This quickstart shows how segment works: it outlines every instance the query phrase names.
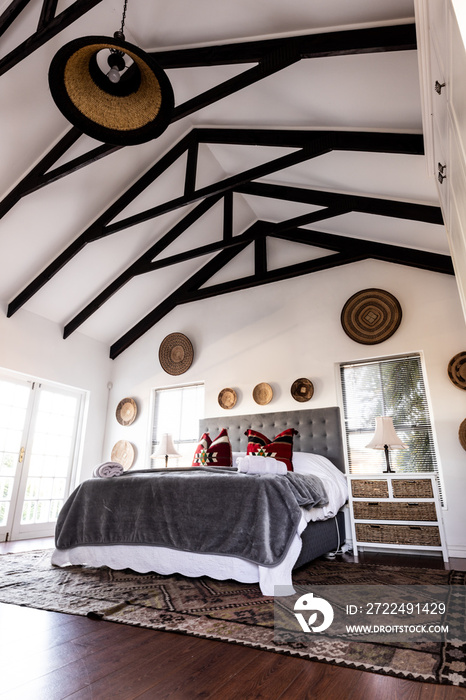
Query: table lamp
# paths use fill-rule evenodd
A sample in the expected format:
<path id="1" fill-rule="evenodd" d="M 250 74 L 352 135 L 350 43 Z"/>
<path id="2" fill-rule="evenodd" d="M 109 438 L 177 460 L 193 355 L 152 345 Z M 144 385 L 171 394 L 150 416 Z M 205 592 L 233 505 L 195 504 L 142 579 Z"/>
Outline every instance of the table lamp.
<path id="1" fill-rule="evenodd" d="M 389 449 L 407 449 L 407 445 L 402 442 L 396 433 L 391 417 L 382 416 L 375 418 L 376 424 L 375 433 L 371 440 L 366 446 L 367 448 L 378 449 L 383 449 L 385 452 L 386 465 L 387 467 L 384 471 L 384 473 L 392 473 L 395 471 L 390 468 Z"/>
<path id="2" fill-rule="evenodd" d="M 169 466 L 168 465 L 168 457 L 181 457 L 182 455 L 178 452 L 177 452 L 173 443 L 172 437 L 169 433 L 164 433 L 156 451 L 151 455 L 151 458 L 165 457 L 165 467 Z"/>

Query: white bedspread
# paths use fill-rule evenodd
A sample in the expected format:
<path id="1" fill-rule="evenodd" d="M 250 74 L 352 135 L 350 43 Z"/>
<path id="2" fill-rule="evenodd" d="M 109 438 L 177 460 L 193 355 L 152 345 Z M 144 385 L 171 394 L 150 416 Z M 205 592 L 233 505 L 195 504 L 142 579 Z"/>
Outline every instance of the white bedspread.
<path id="1" fill-rule="evenodd" d="M 292 584 L 292 569 L 301 551 L 302 543 L 300 535 L 306 526 L 307 520 L 303 513 L 297 532 L 283 561 L 275 567 L 260 566 L 236 557 L 193 553 L 158 547 L 129 545 L 91 546 L 83 546 L 65 550 L 55 550 L 52 556 L 52 564 L 58 566 L 85 564 L 96 567 L 105 566 L 117 570 L 130 568 L 140 573 L 155 571 L 163 575 L 178 573 L 190 577 L 197 577 L 205 575 L 218 580 L 232 579 L 245 583 L 258 583 L 264 596 L 275 596 L 275 586 L 280 586 L 280 595 L 290 594 L 294 592 Z"/>
<path id="2" fill-rule="evenodd" d="M 346 477 L 325 457 L 308 453 L 293 453 L 293 469 L 298 473 L 313 474 L 321 478 L 327 491 L 329 504 L 321 508 L 301 509 L 302 516 L 295 536 L 284 560 L 276 567 L 264 567 L 236 557 L 185 552 L 161 547 L 128 545 L 92 546 L 82 546 L 66 550 L 55 550 L 52 557 L 52 564 L 59 566 L 86 564 L 97 567 L 104 565 L 116 570 L 130 568 L 141 573 L 152 571 L 165 575 L 177 573 L 190 577 L 196 577 L 205 575 L 219 580 L 232 579 L 245 583 L 258 583 L 264 596 L 275 596 L 275 586 L 280 586 L 280 595 L 288 595 L 294 592 L 292 581 L 292 571 L 301 551 L 302 541 L 300 536 L 309 521 L 323 520 L 335 516 L 348 498 Z M 246 453 L 233 453 L 234 464 L 237 457 L 244 457 Z"/>

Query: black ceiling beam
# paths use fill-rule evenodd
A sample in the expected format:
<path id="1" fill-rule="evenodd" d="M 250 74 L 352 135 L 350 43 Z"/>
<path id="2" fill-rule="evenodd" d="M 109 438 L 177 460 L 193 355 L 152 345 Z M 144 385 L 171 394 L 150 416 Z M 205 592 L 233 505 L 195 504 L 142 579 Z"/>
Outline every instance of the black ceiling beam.
<path id="1" fill-rule="evenodd" d="M 189 303 L 193 301 L 197 301 L 228 293 L 249 289 L 271 283 L 281 281 L 316 272 L 326 270 L 346 264 L 354 263 L 362 259 L 360 251 L 354 251 L 323 256 L 319 258 L 276 269 L 271 270 L 261 275 L 256 274 L 219 284 L 206 287 L 189 292 L 179 303 Z"/>
<path id="2" fill-rule="evenodd" d="M 318 232 L 299 229 L 288 235 L 279 229 L 290 225 L 291 221 L 276 225 L 261 221 L 257 222 L 245 234 L 237 237 L 237 244 L 229 248 L 238 248 L 233 255 L 228 255 L 228 248 L 225 249 L 159 305 L 110 348 L 110 357 L 114 359 L 178 305 L 284 280 L 371 258 L 454 275 L 450 256 L 396 246 Z M 338 250 L 334 254 L 322 256 L 316 259 L 267 271 L 265 240 L 267 235 L 274 235 L 279 238 L 321 247 L 330 250 Z M 253 241 L 255 241 L 255 274 L 220 284 L 200 288 L 210 277 Z"/>
<path id="3" fill-rule="evenodd" d="M 305 59 L 379 52 L 417 50 L 415 23 L 403 25 L 397 25 L 305 35 L 264 40 L 170 50 L 154 51 L 150 53 L 164 69 L 168 69 L 259 62 L 272 53 L 291 51 Z"/>
<path id="4" fill-rule="evenodd" d="M 361 259 L 375 259 L 383 261 L 427 270 L 439 273 L 454 275 L 453 263 L 450 256 L 417 249 L 332 234 L 312 230 L 296 228 L 293 232 L 280 230 L 280 223 L 275 230 L 275 224 L 271 224 L 267 234 L 280 239 L 330 250 L 337 250 L 345 254 L 355 253 Z"/>
<path id="5" fill-rule="evenodd" d="M 232 239 L 233 235 L 233 192 L 230 190 L 224 194 L 223 200 L 224 204 L 223 229 L 223 240 L 227 242 Z"/>
<path id="6" fill-rule="evenodd" d="M 440 208 L 393 201 L 307 190 L 300 188 L 283 187 L 250 182 L 251 181 L 325 153 L 332 149 L 334 132 L 327 133 L 319 131 L 313 132 L 313 139 L 307 142 L 303 148 L 188 194 L 127 218 L 111 223 L 118 214 L 161 174 L 183 153 L 196 141 L 196 135 L 192 132 L 185 137 L 155 164 L 73 242 L 9 304 L 7 315 L 11 316 L 23 305 L 66 264 L 89 243 L 124 229 L 138 224 L 205 198 L 233 190 L 247 194 L 256 194 L 295 201 L 301 201 L 324 207 L 361 211 L 400 218 L 416 219 L 441 223 Z M 419 138 L 414 138 L 415 148 L 419 148 Z M 338 136 L 340 144 L 345 142 Z M 402 147 L 407 148 L 407 141 Z"/>
<path id="7" fill-rule="evenodd" d="M 240 74 L 220 83 L 214 87 L 177 106 L 174 111 L 172 121 L 176 121 L 253 84 L 260 81 L 300 60 L 300 57 L 295 52 L 291 52 L 287 46 L 287 50 L 277 51 L 261 60 L 258 65 L 246 70 Z"/>
<path id="8" fill-rule="evenodd" d="M 212 243 L 201 246 L 170 256 L 157 260 L 147 261 L 147 253 L 143 257 L 146 262 L 138 267 L 136 274 L 143 274 L 174 265 L 221 250 L 225 248 L 242 244 L 246 238 L 244 233 L 240 238 L 239 236 L 224 238 Z M 311 212 L 307 214 L 284 221 L 278 224 L 270 224 L 271 230 L 270 234 L 265 227 L 266 222 L 258 222 L 264 226 L 263 236 L 268 235 L 272 235 L 277 238 L 281 232 L 285 232 L 291 229 L 299 231 L 298 226 L 324 220 L 346 212 L 344 210 L 328 209 L 322 209 L 316 212 Z M 150 250 L 155 258 L 166 246 L 162 249 L 156 250 L 159 243 L 157 243 Z M 256 241 L 259 236 L 256 228 L 255 231 L 256 238 L 251 237 L 250 242 Z M 228 199 L 231 193 L 227 193 L 224 197 L 224 201 Z M 212 201 L 212 198 L 203 200 L 204 204 Z M 221 197 L 218 195 L 216 201 Z"/>
<path id="9" fill-rule="evenodd" d="M 2 75 L 12 68 L 59 33 L 101 2 L 103 0 L 76 0 L 73 4 L 51 20 L 46 26 L 38 30 L 0 60 L 0 75 Z"/>
<path id="10" fill-rule="evenodd" d="M 237 129 L 195 128 L 191 131 L 192 143 L 188 152 L 188 167 L 186 173 L 185 195 L 194 191 L 197 160 L 197 150 L 200 143 L 211 144 L 270 146 L 294 148 L 301 148 L 306 145 L 311 145 L 320 138 L 328 139 L 335 150 L 380 152 L 420 155 L 424 154 L 423 136 L 419 134 L 380 133 L 374 132 L 347 132 L 316 130 Z M 62 138 L 4 199 L 0 204 L 0 218 L 16 204 L 21 198 L 106 156 L 117 151 L 123 147 L 103 144 L 51 171 L 52 166 L 77 140 L 82 133 L 74 126 Z"/>
<path id="11" fill-rule="evenodd" d="M 3 199 L 0 203 L 0 219 L 27 193 L 37 188 L 41 178 L 46 171 L 77 141 L 81 134 L 81 132 L 73 126 L 60 140 L 30 171 L 17 186 L 14 187 Z"/>
<path id="12" fill-rule="evenodd" d="M 223 243 L 223 249 L 228 261 L 234 257 L 227 254 L 228 249 L 237 248 L 236 254 L 254 241 L 255 274 L 246 277 L 207 287 L 200 288 L 213 274 L 226 264 L 224 257 L 217 256 L 202 268 L 201 284 L 197 273 L 171 295 L 112 346 L 110 355 L 113 359 L 179 304 L 195 301 L 227 293 L 251 288 L 304 275 L 371 258 L 447 274 L 454 274 L 452 263 L 449 256 L 387 244 L 378 243 L 320 232 L 297 229 L 287 232 L 293 225 L 294 219 L 277 224 L 259 221 L 244 234 L 235 238 L 227 244 Z M 337 252 L 308 261 L 272 270 L 267 269 L 266 237 L 269 235 L 294 242 L 303 243 Z M 220 241 L 200 249 L 175 256 L 170 259 L 152 263 L 147 266 L 147 270 L 154 270 L 169 264 L 189 259 L 195 254 L 207 254 L 222 246 Z M 212 272 L 206 280 L 206 270 Z"/>
<path id="13" fill-rule="evenodd" d="M 324 140 L 316 144 L 314 153 L 309 145 L 304 149 L 284 156 L 235 176 L 158 206 L 114 223 L 108 224 L 122 211 L 147 187 L 185 152 L 192 145 L 193 139 L 191 132 L 181 140 L 137 181 L 56 258 L 18 295 L 8 304 L 7 317 L 11 316 L 17 311 L 75 256 L 88 244 L 121 230 L 138 224 L 205 198 L 223 193 L 248 180 L 300 162 L 320 153 L 326 146 Z"/>
<path id="14" fill-rule="evenodd" d="M 43 4 L 37 28 L 38 31 L 42 29 L 48 25 L 52 21 L 55 16 L 56 11 L 58 3 L 58 0 L 43 0 Z"/>
<path id="15" fill-rule="evenodd" d="M 189 134 L 176 144 L 154 165 L 145 173 L 119 198 L 56 258 L 8 305 L 7 316 L 11 316 L 20 308 L 35 294 L 77 254 L 89 243 L 109 235 L 105 229 L 105 225 L 114 218 L 153 182 L 160 175 L 182 155 L 190 145 L 190 138 Z"/>
<path id="16" fill-rule="evenodd" d="M 232 247 L 238 246 L 243 244 L 245 239 L 244 233 L 241 238 L 234 237 L 228 241 L 221 240 L 191 249 L 184 252 L 160 259 L 147 264 L 144 269 L 140 269 L 140 274 L 148 273 L 184 262 Z M 249 243 L 256 241 L 252 236 Z"/>
<path id="17" fill-rule="evenodd" d="M 443 225 L 443 219 L 440 207 L 378 198 L 327 192 L 297 187 L 252 182 L 236 187 L 235 191 L 242 194 L 265 197 L 281 200 L 297 202 L 326 207 L 342 207 L 352 211 L 396 218 L 421 221 L 434 224 Z"/>
<path id="18" fill-rule="evenodd" d="M 229 222 L 226 236 L 224 222 L 224 235 L 222 240 L 193 249 L 155 261 L 154 258 L 162 252 L 178 237 L 214 205 L 220 199 L 220 195 L 204 200 L 149 249 L 136 261 L 94 299 L 65 326 L 64 331 L 65 339 L 73 332 L 118 291 L 135 276 L 171 266 L 231 247 L 242 245 L 247 239 L 246 235 L 233 237 L 230 233 L 233 212 L 232 207 L 232 193 L 228 192 L 224 197 L 224 218 Z M 322 209 L 273 225 L 273 232 L 275 236 L 282 232 L 303 224 L 311 223 L 345 213 L 341 210 Z M 249 242 L 256 240 L 251 236 Z M 257 228 L 252 229 L 257 232 Z"/>
<path id="19" fill-rule="evenodd" d="M 0 219 L 23 197 L 33 192 L 81 169 L 122 148 L 121 146 L 103 144 L 92 149 L 88 152 L 67 162 L 61 166 L 51 170 L 50 169 L 83 134 L 77 127 L 72 127 L 65 134 L 43 157 L 38 164 L 31 169 L 0 203 Z"/>
<path id="20" fill-rule="evenodd" d="M 22 11 L 29 3 L 32 0 L 13 0 L 4 11 L 0 16 L 0 35 L 1 37 L 12 24 Z"/>
<path id="21" fill-rule="evenodd" d="M 195 191 L 197 168 L 198 164 L 199 146 L 197 140 L 193 140 L 187 152 L 187 162 L 185 174 L 185 182 L 184 193 L 186 197 Z"/>
<path id="22" fill-rule="evenodd" d="M 196 301 L 232 292 L 248 289 L 270 283 L 282 281 L 304 275 L 372 258 L 385 261 L 449 274 L 453 274 L 451 259 L 447 256 L 383 244 L 370 244 L 366 241 L 351 239 L 343 251 L 328 255 L 312 260 L 268 271 L 260 275 L 253 275 L 192 291 L 179 303 L 185 303 Z M 287 240 L 297 240 L 291 235 Z M 328 249 L 335 247 L 328 245 Z M 329 238 L 333 237 L 328 233 Z"/>
<path id="23" fill-rule="evenodd" d="M 224 249 L 192 276 L 148 314 L 111 346 L 110 351 L 110 358 L 114 359 L 149 330 L 161 319 L 186 299 L 189 294 L 204 284 L 217 272 L 232 260 L 242 250 L 250 244 L 250 237 L 255 227 L 255 223 L 243 236 L 243 241 L 239 236 L 238 245 Z"/>
<path id="24" fill-rule="evenodd" d="M 393 133 L 389 132 L 351 131 L 312 129 L 270 129 L 248 128 L 220 128 L 194 127 L 193 134 L 198 143 L 209 144 L 259 146 L 294 148 L 302 148 L 307 145 L 311 145 L 320 139 L 326 139 L 331 144 L 332 150 L 355 151 L 412 155 L 425 155 L 423 135 L 419 134 Z"/>
<path id="25" fill-rule="evenodd" d="M 29 189 L 26 188 L 23 193 L 23 196 L 59 180 L 66 176 L 74 173 L 83 168 L 96 162 L 106 156 L 116 152 L 123 146 L 103 144 L 92 149 L 86 153 L 71 160 L 61 166 L 49 171 L 39 178 L 35 185 Z"/>
<path id="26" fill-rule="evenodd" d="M 192 225 L 198 220 L 220 200 L 220 196 L 203 201 L 183 218 L 134 262 L 72 319 L 65 326 L 63 335 L 65 339 L 81 325 L 109 299 L 127 283 L 137 275 L 151 270 L 151 260 L 162 252 Z"/>
<path id="27" fill-rule="evenodd" d="M 172 51 L 157 53 L 158 58 L 169 55 L 176 56 L 177 68 L 189 65 L 212 65 L 212 51 L 224 57 L 219 62 L 234 63 L 261 61 L 260 65 L 215 87 L 177 107 L 174 114 L 173 121 L 181 118 L 285 67 L 300 58 L 310 58 L 331 52 L 335 53 L 339 41 L 343 41 L 343 53 L 350 53 L 415 48 L 413 30 L 414 25 L 359 30 L 350 30 L 341 32 L 249 42 L 212 47 Z M 4 63 L 19 52 L 12 65 L 24 58 L 63 28 L 67 26 L 102 0 L 76 0 L 72 6 L 52 20 L 51 16 L 55 10 L 56 0 L 44 0 L 40 24 L 50 20 L 47 25 L 6 57 L 0 61 L 0 75 L 12 66 Z M 0 206 L 0 217 L 23 196 L 72 173 L 121 148 L 105 144 L 56 169 L 40 178 L 27 175 L 15 190 L 15 194 Z M 0 19 L 0 28 L 9 26 L 27 4 L 27 0 L 15 0 L 5 11 Z M 233 129 L 225 130 L 224 138 L 236 139 L 229 143 L 239 142 L 233 135 Z M 387 142 L 396 143 L 396 134 L 387 135 Z M 196 64 L 192 63 L 193 52 L 198 56 Z M 259 130 L 247 130 L 251 135 L 257 134 Z M 314 54 L 309 48 L 308 43 L 314 48 Z M 285 140 L 281 131 L 282 146 Z M 211 136 L 211 142 L 218 142 Z"/>
<path id="28" fill-rule="evenodd" d="M 189 194 L 174 199 L 106 226 L 105 236 L 147 221 L 201 199 L 237 188 L 242 184 L 279 171 L 324 154 L 331 150 L 330 142 L 324 138 L 320 139 L 316 138 L 314 143 L 296 151 L 277 158 L 199 189 Z"/>

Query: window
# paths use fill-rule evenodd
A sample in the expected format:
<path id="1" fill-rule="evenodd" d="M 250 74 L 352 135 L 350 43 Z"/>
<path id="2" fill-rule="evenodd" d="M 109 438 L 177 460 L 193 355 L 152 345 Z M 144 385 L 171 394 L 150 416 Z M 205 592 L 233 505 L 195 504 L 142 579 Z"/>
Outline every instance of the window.
<path id="1" fill-rule="evenodd" d="M 189 466 L 192 462 L 194 451 L 199 439 L 199 420 L 204 414 L 204 384 L 197 384 L 164 389 L 155 389 L 153 424 L 151 443 L 151 454 L 156 451 L 158 445 L 164 433 L 168 433 L 172 436 L 175 447 L 182 457 L 170 460 L 169 464 L 173 466 Z M 151 460 L 151 467 L 155 466 L 155 460 Z M 164 466 L 162 461 L 156 466 Z"/>
<path id="2" fill-rule="evenodd" d="M 434 472 L 438 474 L 438 468 L 420 356 L 413 355 L 340 365 L 346 433 L 350 472 L 358 474 L 381 472 L 385 469 L 385 458 L 383 450 L 365 449 L 375 430 L 375 417 L 380 416 L 388 416 L 392 417 L 396 432 L 409 449 L 390 450 L 390 463 L 395 472 Z"/>

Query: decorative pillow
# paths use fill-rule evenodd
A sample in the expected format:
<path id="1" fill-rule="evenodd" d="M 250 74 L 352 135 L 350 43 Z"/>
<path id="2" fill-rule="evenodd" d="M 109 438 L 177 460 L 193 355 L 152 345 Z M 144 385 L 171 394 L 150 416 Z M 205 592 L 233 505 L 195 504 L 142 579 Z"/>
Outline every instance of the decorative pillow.
<path id="1" fill-rule="evenodd" d="M 213 442 L 207 432 L 203 434 L 196 449 L 193 459 L 192 466 L 232 467 L 232 449 L 227 430 L 223 428 Z"/>
<path id="2" fill-rule="evenodd" d="M 274 437 L 272 441 L 262 434 L 254 430 L 250 429 L 244 434 L 248 437 L 247 454 L 266 457 L 272 457 L 279 461 L 284 462 L 288 471 L 293 471 L 292 459 L 293 449 L 293 436 L 298 432 L 294 429 L 288 429 Z"/>
<path id="3" fill-rule="evenodd" d="M 209 433 L 204 433 L 201 437 L 195 451 L 193 458 L 192 466 L 198 466 L 203 464 L 205 460 L 205 455 L 208 449 L 212 442 Z"/>

